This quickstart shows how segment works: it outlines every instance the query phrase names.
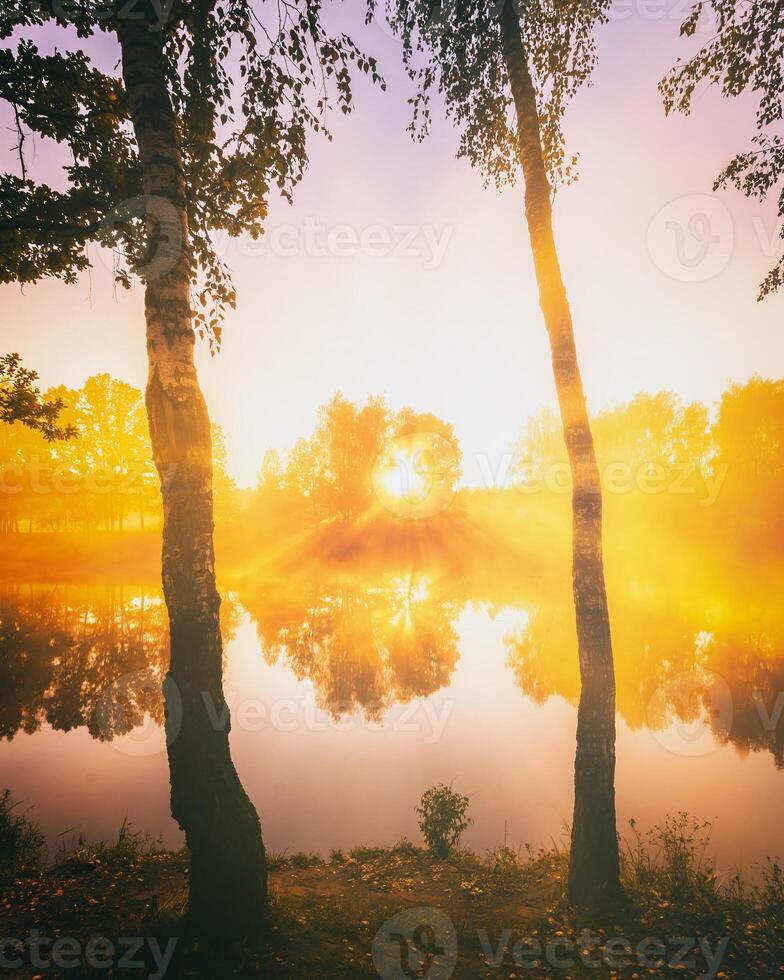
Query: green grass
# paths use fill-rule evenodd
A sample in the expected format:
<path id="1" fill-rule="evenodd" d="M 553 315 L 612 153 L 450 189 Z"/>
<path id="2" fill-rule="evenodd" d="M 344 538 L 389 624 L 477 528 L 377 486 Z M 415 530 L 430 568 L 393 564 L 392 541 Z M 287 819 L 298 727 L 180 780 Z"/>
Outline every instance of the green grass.
<path id="1" fill-rule="evenodd" d="M 535 851 L 530 847 L 516 851 L 506 846 L 500 847 L 481 856 L 465 850 L 455 852 L 445 859 L 447 863 L 459 869 L 466 880 L 460 886 L 468 893 L 475 896 L 485 894 L 493 896 L 510 895 L 540 883 L 544 877 L 565 878 L 568 865 L 568 854 L 561 848 Z"/>
<path id="2" fill-rule="evenodd" d="M 85 871 L 96 865 L 102 865 L 110 868 L 134 863 L 152 855 L 163 853 L 162 841 L 148 835 L 134 832 L 127 818 L 123 822 L 114 841 L 90 843 L 81 835 L 67 842 L 63 839 L 54 859 L 54 868 L 66 874 L 72 874 Z"/>
<path id="3" fill-rule="evenodd" d="M 779 975 L 784 944 L 784 873 L 776 861 L 767 861 L 753 882 L 719 874 L 709 857 L 710 826 L 679 812 L 644 834 L 632 823 L 622 856 L 623 900 L 589 910 L 572 908 L 567 900 L 568 850 L 556 844 L 546 849 L 500 847 L 481 856 L 464 849 L 441 859 L 403 839 L 391 847 L 361 846 L 347 853 L 335 848 L 327 860 L 313 853 L 269 854 L 271 902 L 268 933 L 260 947 L 235 949 L 230 970 L 222 960 L 219 971 L 205 960 L 210 943 L 189 935 L 185 918 L 187 903 L 187 857 L 163 852 L 157 842 L 132 832 L 126 821 L 113 842 L 88 845 L 79 840 L 52 865 L 12 884 L 0 916 L 0 934 L 19 935 L 43 921 L 72 935 L 138 935 L 182 936 L 183 974 L 194 978 L 274 976 L 280 980 L 376 978 L 371 953 L 374 937 L 385 922 L 404 908 L 437 907 L 450 917 L 458 934 L 460 956 L 453 980 L 506 980 L 513 973 L 520 977 L 509 949 L 500 968 L 488 966 L 481 935 L 489 935 L 495 945 L 504 930 L 512 930 L 513 938 L 536 937 L 544 943 L 556 937 L 576 938 L 584 929 L 596 935 L 595 956 L 603 955 L 604 943 L 613 937 L 626 936 L 634 948 L 647 937 L 707 936 L 713 949 L 725 936 L 728 944 L 718 977 L 766 980 Z M 612 970 L 587 971 L 578 966 L 568 977 L 613 977 Z"/>
<path id="4" fill-rule="evenodd" d="M 741 875 L 724 876 L 719 873 L 709 854 L 712 826 L 709 821 L 698 821 L 683 811 L 666 818 L 646 833 L 639 832 L 635 821 L 630 821 L 632 839 L 624 841 L 622 852 L 622 882 L 627 893 L 632 897 L 652 894 L 673 905 L 694 911 L 720 907 L 733 908 L 750 907 L 765 915 L 780 916 L 784 910 L 784 872 L 776 859 L 768 858 L 759 871 L 759 883 L 749 886 Z"/>
<path id="5" fill-rule="evenodd" d="M 276 852 L 271 850 L 267 852 L 267 866 L 269 871 L 275 871 L 287 868 L 294 868 L 301 869 L 322 866 L 326 863 L 320 855 L 310 852 L 296 852 L 290 855 L 285 852 Z"/>
<path id="6" fill-rule="evenodd" d="M 376 846 L 359 846 L 349 850 L 349 859 L 361 863 L 375 859 L 380 857 L 387 853 L 387 848 Z"/>
<path id="7" fill-rule="evenodd" d="M 43 864 L 46 854 L 46 844 L 37 824 L 28 817 L 29 811 L 22 810 L 22 803 L 14 801 L 9 790 L 5 790 L 0 797 L 0 880 L 4 880 L 36 871 Z"/>

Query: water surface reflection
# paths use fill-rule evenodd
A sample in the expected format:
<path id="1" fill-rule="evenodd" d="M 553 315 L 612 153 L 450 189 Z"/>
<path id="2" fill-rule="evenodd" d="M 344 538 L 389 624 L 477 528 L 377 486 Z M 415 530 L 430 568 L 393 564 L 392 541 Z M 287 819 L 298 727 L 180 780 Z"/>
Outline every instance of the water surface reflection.
<path id="1" fill-rule="evenodd" d="M 496 845 L 507 821 L 513 840 L 541 842 L 559 833 L 571 807 L 571 773 L 578 678 L 570 596 L 544 579 L 519 586 L 519 601 L 509 602 L 509 581 L 454 579 L 414 569 L 352 576 L 324 571 L 285 581 L 235 577 L 222 608 L 234 756 L 264 819 L 268 842 L 273 848 L 320 849 L 415 835 L 412 806 L 427 784 L 453 780 L 471 794 L 475 823 L 467 843 L 480 847 Z M 612 583 L 619 717 L 619 807 L 622 817 L 660 818 L 665 810 L 687 809 L 720 820 L 716 831 L 727 863 L 748 863 L 782 849 L 775 811 L 784 800 L 777 770 L 784 766 L 784 613 L 761 585 L 740 595 L 731 587 L 663 595 L 635 576 Z M 0 589 L 0 723 L 3 782 L 33 802 L 50 836 L 75 825 L 93 836 L 110 833 L 127 814 L 145 829 L 179 839 L 169 817 L 160 689 L 167 658 L 166 618 L 159 590 L 151 585 L 74 584 Z"/>

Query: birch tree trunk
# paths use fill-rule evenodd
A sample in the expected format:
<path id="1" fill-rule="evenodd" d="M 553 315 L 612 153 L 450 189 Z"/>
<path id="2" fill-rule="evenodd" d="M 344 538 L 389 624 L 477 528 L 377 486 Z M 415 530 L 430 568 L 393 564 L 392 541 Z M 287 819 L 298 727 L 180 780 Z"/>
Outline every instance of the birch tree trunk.
<path id="1" fill-rule="evenodd" d="M 118 19 L 124 80 L 143 171 L 143 190 L 149 215 L 164 216 L 146 280 L 145 301 L 149 371 L 146 402 L 153 453 L 160 478 L 163 502 L 162 578 L 170 624 L 171 658 L 165 686 L 172 814 L 185 833 L 190 852 L 189 917 L 202 936 L 224 939 L 250 935 L 260 927 L 266 899 L 266 862 L 258 817 L 240 782 L 229 754 L 229 712 L 222 691 L 222 643 L 219 618 L 220 599 L 216 588 L 213 535 L 212 455 L 210 422 L 194 365 L 195 338 L 190 301 L 191 264 L 183 167 L 165 71 L 162 30 L 151 30 L 143 19 Z"/>
<path id="2" fill-rule="evenodd" d="M 573 542 L 573 589 L 581 680 L 575 767 L 575 796 L 569 877 L 569 897 L 580 905 L 619 891 L 619 862 L 615 807 L 615 677 L 602 555 L 602 498 L 599 474 L 576 351 L 571 314 L 562 277 L 552 227 L 551 189 L 545 166 L 535 95 L 522 38 L 520 21 L 513 0 L 506 0 L 501 11 L 502 43 L 516 110 L 520 160 L 525 180 L 525 211 L 540 296 L 540 304 L 550 342 L 553 370 L 572 478 Z"/>

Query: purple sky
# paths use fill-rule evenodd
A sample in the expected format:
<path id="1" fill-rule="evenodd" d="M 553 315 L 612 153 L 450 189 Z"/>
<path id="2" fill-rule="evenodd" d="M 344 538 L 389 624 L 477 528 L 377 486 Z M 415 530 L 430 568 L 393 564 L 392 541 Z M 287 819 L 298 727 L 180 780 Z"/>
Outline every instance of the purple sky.
<path id="1" fill-rule="evenodd" d="M 555 402 L 548 355 L 522 216 L 520 186 L 498 194 L 454 156 L 457 136 L 447 123 L 437 122 L 431 139 L 419 146 L 407 136 L 409 86 L 399 66 L 399 45 L 379 25 L 363 28 L 361 6 L 346 4 L 338 18 L 379 61 L 390 86 L 386 95 L 360 83 L 356 113 L 334 122 L 334 142 L 312 141 L 311 168 L 293 205 L 273 203 L 263 255 L 235 242 L 225 253 L 238 285 L 239 308 L 224 324 L 224 349 L 216 359 L 200 354 L 202 378 L 214 419 L 225 427 L 232 471 L 245 485 L 253 482 L 266 447 L 284 450 L 313 426 L 316 407 L 339 389 L 353 399 L 384 392 L 391 404 L 433 411 L 454 423 L 466 455 L 466 481 L 478 482 L 477 457 L 500 460 L 530 414 Z M 784 364 L 781 296 L 757 304 L 756 286 L 776 256 L 775 209 L 732 192 L 712 194 L 711 183 L 722 166 L 753 135 L 754 103 L 749 98 L 726 103 L 711 89 L 698 97 L 692 117 L 665 120 L 656 83 L 674 59 L 697 43 L 678 38 L 683 4 L 619 3 L 600 37 L 600 62 L 592 88 L 579 93 L 566 122 L 569 147 L 581 153 L 581 181 L 556 196 L 557 234 L 591 409 L 626 400 L 640 390 L 672 389 L 688 399 L 715 400 L 730 381 L 743 381 L 755 372 L 780 377 Z M 142 293 L 115 291 L 106 257 L 95 252 L 94 269 L 74 287 L 48 281 L 32 288 L 2 287 L 5 318 L 3 350 L 18 350 L 47 384 L 78 385 L 96 371 L 107 371 L 143 387 L 146 373 Z M 44 144 L 36 147 L 34 174 L 56 184 L 62 155 Z M 102 38 L 95 58 L 107 71 L 117 64 L 112 38 Z M 14 169 L 13 134 L 3 128 L 0 146 L 7 169 Z"/>

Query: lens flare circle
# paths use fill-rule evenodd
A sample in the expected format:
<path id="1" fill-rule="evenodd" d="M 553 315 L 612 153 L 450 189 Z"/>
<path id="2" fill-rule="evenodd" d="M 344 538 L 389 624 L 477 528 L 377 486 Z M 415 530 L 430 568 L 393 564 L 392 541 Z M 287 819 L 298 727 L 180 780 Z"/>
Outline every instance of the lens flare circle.
<path id="1" fill-rule="evenodd" d="M 454 447 L 437 432 L 414 432 L 401 435 L 389 441 L 376 459 L 371 476 L 374 494 L 383 507 L 397 516 L 408 519 L 419 519 L 434 516 L 447 508 L 454 498 L 455 491 L 449 476 L 450 469 L 454 462 Z"/>

